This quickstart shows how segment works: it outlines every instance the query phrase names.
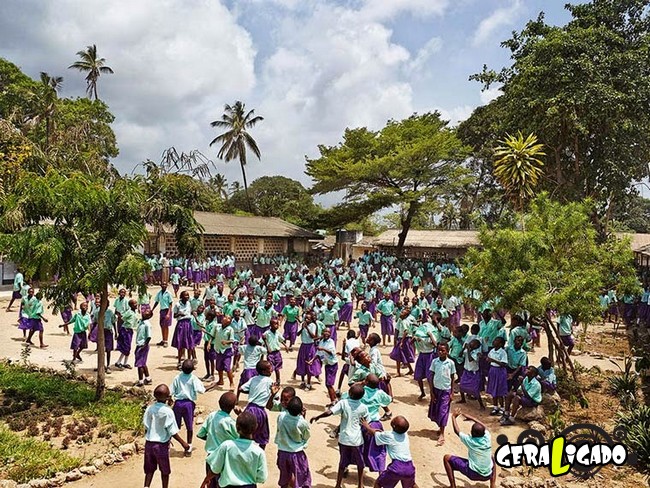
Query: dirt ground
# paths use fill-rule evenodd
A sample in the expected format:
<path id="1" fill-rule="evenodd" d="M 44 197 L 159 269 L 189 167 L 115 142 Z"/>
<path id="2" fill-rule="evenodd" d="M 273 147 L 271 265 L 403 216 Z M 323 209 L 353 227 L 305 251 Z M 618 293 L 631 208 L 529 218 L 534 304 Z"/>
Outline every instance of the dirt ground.
<path id="1" fill-rule="evenodd" d="M 467 451 L 454 434 L 450 424 L 447 430 L 447 443 L 439 448 L 436 443 L 437 435 L 434 431 L 435 426 L 427 417 L 428 400 L 418 401 L 418 386 L 411 376 L 393 379 L 394 402 L 391 406 L 394 415 L 404 415 L 411 424 L 409 433 L 412 452 L 417 471 L 417 480 L 420 488 L 448 486 L 442 460 L 444 454 L 454 454 L 466 457 Z M 337 418 L 329 418 L 312 425 L 312 437 L 307 450 L 314 488 L 334 487 L 338 460 L 337 443 L 326 434 L 337 425 Z M 62 361 L 72 359 L 69 347 L 70 337 L 63 334 L 57 326 L 62 323 L 60 317 L 53 317 L 49 309 L 46 316 L 51 320 L 45 325 L 47 349 L 33 348 L 29 360 L 33 363 L 54 368 L 63 368 Z M 130 487 L 139 485 L 143 477 L 141 456 L 135 456 L 127 461 L 103 471 L 97 476 L 85 478 L 71 485 L 77 488 L 92 487 L 99 488 Z M 179 445 L 172 448 L 172 474 L 170 488 L 200 486 L 204 473 L 204 457 L 203 442 L 195 439 L 193 457 L 185 458 Z M 10 313 L 4 313 L 8 299 L 1 299 L 0 304 L 0 340 L 5 346 L 3 356 L 19 360 L 22 347 L 22 335 L 16 326 L 17 310 Z M 155 385 L 162 383 L 170 384 L 177 373 L 176 366 L 175 349 L 153 346 L 149 356 L 149 366 Z M 470 402 L 462 408 L 484 421 L 492 434 L 494 450 L 496 446 L 496 435 L 504 433 L 513 442 L 526 425 L 520 424 L 510 427 L 503 427 L 498 424 L 498 419 L 478 410 L 476 402 Z M 323 411 L 328 400 L 324 386 L 316 385 L 313 391 L 297 391 L 307 409 L 308 419 Z M 275 464 L 277 449 L 272 442 L 278 413 L 269 413 L 271 441 L 266 451 L 270 477 L 263 487 L 277 486 L 278 472 Z M 107 379 L 109 385 L 132 386 L 138 377 L 135 370 L 114 371 Z M 282 372 L 282 384 L 298 388 L 299 382 L 290 380 L 298 351 L 283 353 L 285 366 Z M 206 408 L 206 413 L 216 407 L 218 398 L 223 390 L 215 390 L 201 396 L 197 404 Z M 77 368 L 80 373 L 92 375 L 96 355 L 92 350 L 83 352 L 84 362 Z M 607 360 L 598 360 L 585 355 L 577 359 L 587 368 L 596 365 L 603 369 L 612 369 L 613 365 Z M 391 374 L 395 373 L 394 362 L 388 358 L 389 348 L 382 350 L 384 362 Z M 547 347 L 543 344 L 530 358 L 531 364 L 538 364 Z M 153 344 L 160 340 L 157 313 L 153 320 Z M 344 486 L 356 486 L 356 471 L 352 469 Z M 457 480 L 459 487 L 473 488 L 476 484 L 462 477 Z M 377 474 L 366 472 L 365 486 L 371 487 Z M 471 423 L 461 421 L 461 429 L 468 433 Z M 160 479 L 156 477 L 152 486 L 160 486 Z M 196 372 L 203 377 L 202 364 Z M 239 405 L 245 406 L 245 395 Z"/>

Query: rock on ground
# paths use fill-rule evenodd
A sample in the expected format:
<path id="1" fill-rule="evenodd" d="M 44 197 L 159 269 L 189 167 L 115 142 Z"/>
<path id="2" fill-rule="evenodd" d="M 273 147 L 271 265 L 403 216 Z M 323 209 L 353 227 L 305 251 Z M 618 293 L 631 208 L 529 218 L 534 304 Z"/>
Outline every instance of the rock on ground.
<path id="1" fill-rule="evenodd" d="M 544 408 L 540 405 L 533 408 L 522 407 L 517 414 L 517 418 L 522 421 L 526 422 L 537 421 L 539 422 L 545 420 L 545 415 Z"/>

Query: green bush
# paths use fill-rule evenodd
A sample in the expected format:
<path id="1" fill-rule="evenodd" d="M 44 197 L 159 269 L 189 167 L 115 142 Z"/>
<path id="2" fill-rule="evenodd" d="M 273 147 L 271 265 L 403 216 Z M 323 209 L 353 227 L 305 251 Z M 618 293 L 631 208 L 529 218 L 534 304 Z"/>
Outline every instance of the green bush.
<path id="1" fill-rule="evenodd" d="M 636 453 L 638 462 L 637 466 L 641 471 L 650 472 L 650 406 L 642 405 L 631 410 L 623 412 L 619 412 L 616 417 L 616 427 L 623 435 L 623 441 L 627 448 Z"/>
<path id="2" fill-rule="evenodd" d="M 633 362 L 631 357 L 627 357 L 625 360 L 624 368 L 620 368 L 616 362 L 611 361 L 618 366 L 621 373 L 609 378 L 608 377 L 609 388 L 609 392 L 619 399 L 621 405 L 627 409 L 634 407 L 637 402 L 637 393 L 638 387 L 637 374 L 632 371 Z"/>

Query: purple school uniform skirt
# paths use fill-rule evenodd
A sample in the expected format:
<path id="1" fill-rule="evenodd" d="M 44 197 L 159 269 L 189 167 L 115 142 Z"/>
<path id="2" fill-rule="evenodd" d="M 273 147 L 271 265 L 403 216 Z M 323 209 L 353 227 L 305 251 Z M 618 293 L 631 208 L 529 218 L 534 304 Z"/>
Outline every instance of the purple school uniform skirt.
<path id="1" fill-rule="evenodd" d="M 556 385 L 555 385 L 550 382 L 546 380 L 542 380 L 541 383 L 543 393 L 544 392 L 552 393 L 556 391 Z"/>
<path id="2" fill-rule="evenodd" d="M 178 428 L 180 429 L 182 425 L 182 422 L 184 422 L 188 431 L 193 431 L 194 416 L 195 404 L 193 401 L 185 399 L 186 400 L 177 400 L 174 402 L 173 409 L 174 414 Z"/>
<path id="3" fill-rule="evenodd" d="M 452 390 L 442 390 L 434 387 L 434 392 L 435 402 L 431 401 L 429 407 L 428 418 L 435 423 L 441 428 L 447 425 L 450 409 Z"/>
<path id="4" fill-rule="evenodd" d="M 309 375 L 314 376 L 318 376 L 321 372 L 321 368 L 320 361 L 314 361 L 310 366 L 306 362 L 312 360 L 316 354 L 316 347 L 314 343 L 302 343 L 299 349 L 296 366 L 296 374 L 299 376 Z"/>
<path id="5" fill-rule="evenodd" d="M 378 476 L 377 483 L 383 487 L 394 487 L 401 482 L 402 488 L 412 488 L 416 486 L 415 477 L 415 467 L 412 461 L 405 461 L 393 460 L 383 472 Z"/>
<path id="6" fill-rule="evenodd" d="M 105 351 L 108 352 L 114 350 L 114 335 L 111 327 L 107 329 L 104 329 L 105 347 Z"/>
<path id="7" fill-rule="evenodd" d="M 364 342 L 367 338 L 369 333 L 369 325 L 361 325 L 360 323 L 359 328 L 359 334 L 360 336 L 363 340 Z"/>
<path id="8" fill-rule="evenodd" d="M 31 330 L 31 328 L 30 319 L 21 316 L 18 320 L 18 329 L 26 331 L 27 330 Z"/>
<path id="9" fill-rule="evenodd" d="M 414 379 L 417 381 L 427 379 L 430 375 L 430 371 L 431 365 L 434 359 L 434 351 L 430 352 L 422 352 L 418 354 L 417 360 L 415 365 L 414 374 Z"/>
<path id="10" fill-rule="evenodd" d="M 298 326 L 297 322 L 292 322 L 286 321 L 284 324 L 284 331 L 283 336 L 286 341 L 287 339 L 292 346 L 296 342 Z"/>
<path id="11" fill-rule="evenodd" d="M 96 322 L 92 322 L 90 330 L 88 334 L 88 341 L 95 343 L 97 343 L 98 329 L 98 325 Z"/>
<path id="12" fill-rule="evenodd" d="M 246 407 L 244 411 L 252 414 L 257 419 L 257 428 L 253 435 L 253 440 L 263 448 L 269 443 L 270 435 L 268 419 L 268 416 L 265 409 L 254 403 L 249 403 Z"/>
<path id="13" fill-rule="evenodd" d="M 171 471 L 169 456 L 169 442 L 164 443 L 147 441 L 145 442 L 144 463 L 144 470 L 145 474 L 153 474 L 158 468 L 162 475 L 169 475 Z"/>
<path id="14" fill-rule="evenodd" d="M 469 460 L 465 458 L 457 457 L 459 456 L 452 455 L 449 460 L 450 465 L 453 471 L 457 471 L 461 473 L 469 479 L 473 481 L 489 481 L 492 476 L 483 476 L 473 470 L 469 466 Z"/>
<path id="15" fill-rule="evenodd" d="M 172 317 L 169 309 L 164 309 L 166 310 L 160 310 L 159 315 L 160 327 L 170 327 L 172 324 Z"/>
<path id="16" fill-rule="evenodd" d="M 409 364 L 414 362 L 414 355 L 413 344 L 412 340 L 407 338 L 406 340 L 396 339 L 392 350 L 389 357 L 395 361 L 403 363 L 409 363 Z"/>
<path id="17" fill-rule="evenodd" d="M 288 452 L 279 450 L 277 457 L 277 464 L 280 474 L 278 486 L 288 486 L 293 478 L 294 482 L 290 487 L 295 488 L 311 487 L 312 483 L 308 460 L 304 451 L 294 452 Z"/>
<path id="18" fill-rule="evenodd" d="M 477 398 L 480 396 L 481 388 L 482 384 L 481 375 L 479 371 L 472 371 L 464 370 L 460 382 L 459 386 L 461 392 L 472 395 Z"/>
<path id="19" fill-rule="evenodd" d="M 369 311 L 373 318 L 376 316 L 376 307 L 377 305 L 375 301 L 373 300 L 369 300 L 371 301 L 365 301 L 367 307 L 368 313 Z"/>
<path id="20" fill-rule="evenodd" d="M 648 308 L 648 304 L 644 302 L 642 302 L 638 305 L 638 309 L 637 318 L 641 320 L 645 320 L 647 318 Z"/>
<path id="21" fill-rule="evenodd" d="M 325 365 L 324 369 L 325 371 L 325 387 L 332 387 L 335 385 L 338 368 L 338 364 L 331 365 Z"/>
<path id="22" fill-rule="evenodd" d="M 272 366 L 274 371 L 278 371 L 282 369 L 283 364 L 283 360 L 282 356 L 281 351 L 277 351 L 269 352 L 267 358 L 268 361 L 270 362 Z"/>
<path id="23" fill-rule="evenodd" d="M 539 404 L 535 402 L 528 396 L 521 394 L 523 395 L 518 395 L 520 399 L 520 404 L 522 407 L 529 408 L 533 408 L 535 407 Z"/>
<path id="24" fill-rule="evenodd" d="M 84 330 L 83 332 L 77 332 L 73 334 L 71 342 L 70 349 L 75 350 L 82 350 L 88 348 L 88 341 L 87 334 Z"/>
<path id="25" fill-rule="evenodd" d="M 624 311 L 623 316 L 625 320 L 630 321 L 631 321 L 634 315 L 634 308 L 635 308 L 634 304 L 630 303 L 625 303 L 624 306 Z"/>
<path id="26" fill-rule="evenodd" d="M 194 348 L 194 340 L 193 331 L 190 319 L 181 319 L 183 320 L 178 320 L 173 335 L 171 345 L 178 350 L 185 349 L 190 349 Z"/>
<path id="27" fill-rule="evenodd" d="M 394 331 L 393 318 L 392 316 L 387 316 L 382 314 L 380 319 L 381 329 L 381 334 L 384 335 L 394 335 Z"/>
<path id="28" fill-rule="evenodd" d="M 68 309 L 64 309 L 61 313 L 61 317 L 65 324 L 71 320 L 72 316 L 72 310 Z"/>
<path id="29" fill-rule="evenodd" d="M 20 290 L 16 290 L 12 292 L 12 300 L 20 300 L 22 299 L 22 295 Z"/>
<path id="30" fill-rule="evenodd" d="M 575 341 L 572 335 L 561 335 L 560 338 L 565 346 L 568 347 L 574 346 L 575 342 Z"/>
<path id="31" fill-rule="evenodd" d="M 334 342 L 336 345 L 337 339 L 337 329 L 336 324 L 331 324 L 333 325 L 328 325 L 326 326 L 329 331 L 330 331 L 331 337 L 331 338 Z"/>
<path id="32" fill-rule="evenodd" d="M 246 383 L 252 378 L 258 375 L 257 369 L 253 368 L 251 369 L 244 369 L 240 375 L 239 386 L 240 387 Z"/>
<path id="33" fill-rule="evenodd" d="M 274 310 L 279 314 L 281 313 L 284 307 L 284 297 L 281 297 L 278 302 L 274 305 L 273 306 Z"/>
<path id="34" fill-rule="evenodd" d="M 199 330 L 192 329 L 192 338 L 194 346 L 193 347 L 195 348 L 201 345 L 203 338 L 203 334 L 202 330 L 198 329 Z"/>
<path id="35" fill-rule="evenodd" d="M 366 429 L 362 427 L 362 432 L 364 440 L 363 450 L 364 462 L 371 472 L 384 472 L 386 465 L 386 447 L 382 445 L 377 445 L 374 436 L 369 435 Z M 369 423 L 372 428 L 381 432 L 383 432 L 383 424 L 379 421 L 373 421 Z"/>
<path id="36" fill-rule="evenodd" d="M 365 468 L 365 464 L 363 456 L 363 445 L 359 446 L 347 446 L 339 443 L 339 450 L 340 456 L 339 465 L 339 469 L 343 469 L 350 465 L 355 465 L 359 471 L 363 470 Z"/>
<path id="37" fill-rule="evenodd" d="M 344 304 L 340 310 L 339 316 L 339 320 L 342 322 L 350 323 L 352 320 L 353 305 L 352 302 L 349 302 Z"/>
<path id="38" fill-rule="evenodd" d="M 508 394 L 507 373 L 506 368 L 494 366 L 491 366 L 488 375 L 487 393 L 493 397 L 504 397 Z"/>
<path id="39" fill-rule="evenodd" d="M 136 347 L 135 354 L 135 368 L 142 368 L 147 366 L 147 362 L 149 350 L 149 344 L 140 347 Z"/>
<path id="40" fill-rule="evenodd" d="M 29 330 L 36 332 L 40 332 L 44 330 L 43 325 L 41 319 L 27 319 L 28 321 L 29 326 Z"/>
<path id="41" fill-rule="evenodd" d="M 120 353 L 126 356 L 130 355 L 133 334 L 133 330 L 125 328 L 121 324 L 118 328 L 117 349 Z"/>
<path id="42" fill-rule="evenodd" d="M 228 348 L 223 353 L 216 352 L 216 359 L 215 367 L 216 371 L 221 371 L 230 372 L 232 368 L 233 352 L 232 348 Z"/>
<path id="43" fill-rule="evenodd" d="M 249 336 L 252 337 L 256 337 L 258 340 L 262 338 L 263 334 L 268 330 L 268 326 L 263 328 L 258 326 L 254 324 L 250 324 L 252 325 L 248 325 Z"/>

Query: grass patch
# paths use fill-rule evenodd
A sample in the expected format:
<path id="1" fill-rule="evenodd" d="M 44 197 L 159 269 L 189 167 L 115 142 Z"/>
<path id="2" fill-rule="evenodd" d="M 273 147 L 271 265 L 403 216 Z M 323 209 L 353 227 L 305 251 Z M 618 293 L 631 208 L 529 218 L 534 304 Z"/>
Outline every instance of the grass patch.
<path id="1" fill-rule="evenodd" d="M 137 433 L 141 432 L 142 408 L 142 401 L 137 399 L 125 397 L 116 392 L 107 391 L 104 398 L 99 402 L 94 401 L 95 391 L 93 387 L 84 382 L 68 379 L 54 372 L 30 371 L 22 366 L 5 364 L 0 364 L 0 390 L 15 399 L 33 403 L 38 407 L 53 409 L 61 407 L 70 407 L 74 409 L 74 413 L 98 418 L 100 422 L 112 426 L 117 430 L 127 430 Z"/>
<path id="2" fill-rule="evenodd" d="M 19 483 L 27 482 L 32 479 L 53 477 L 57 472 L 65 472 L 80 466 L 82 460 L 70 456 L 58 449 L 53 448 L 45 442 L 29 438 L 24 438 L 10 431 L 4 427 L 0 426 L 0 479 L 11 479 Z"/>

